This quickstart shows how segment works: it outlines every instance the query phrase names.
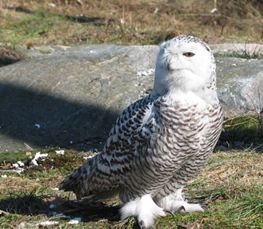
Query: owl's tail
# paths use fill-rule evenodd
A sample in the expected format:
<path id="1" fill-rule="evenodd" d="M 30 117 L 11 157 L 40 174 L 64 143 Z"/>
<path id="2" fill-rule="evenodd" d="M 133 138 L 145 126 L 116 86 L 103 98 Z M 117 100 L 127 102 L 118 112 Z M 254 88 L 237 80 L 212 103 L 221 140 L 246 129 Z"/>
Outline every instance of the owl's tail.
<path id="1" fill-rule="evenodd" d="M 77 199 L 81 199 L 81 197 L 90 195 L 89 186 L 90 181 L 91 183 L 92 175 L 93 173 L 95 168 L 96 160 L 96 156 L 92 158 L 75 170 L 72 174 L 67 177 L 60 183 L 59 188 L 61 190 L 68 191 L 72 191 L 76 194 L 77 198 Z"/>
<path id="2" fill-rule="evenodd" d="M 98 159 L 98 155 L 96 155 L 78 168 L 70 175 L 64 179 L 59 186 L 59 190 L 69 191 L 73 191 L 76 195 L 77 199 L 81 199 L 83 196 L 86 199 L 106 199 L 111 198 L 119 194 L 119 188 L 115 185 L 113 186 L 109 184 L 107 179 L 98 180 L 98 176 L 100 175 L 97 168 L 99 157 Z"/>

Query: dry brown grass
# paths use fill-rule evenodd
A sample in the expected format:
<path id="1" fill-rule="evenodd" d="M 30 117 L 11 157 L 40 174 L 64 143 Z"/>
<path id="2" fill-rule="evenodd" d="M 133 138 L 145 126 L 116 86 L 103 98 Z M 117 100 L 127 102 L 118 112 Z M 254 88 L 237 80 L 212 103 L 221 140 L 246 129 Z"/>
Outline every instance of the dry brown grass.
<path id="1" fill-rule="evenodd" d="M 25 33 L 21 39 L 21 43 L 34 44 L 64 44 L 68 45 L 86 43 L 105 43 L 128 44 L 156 44 L 179 33 L 196 35 L 210 43 L 227 42 L 262 42 L 263 36 L 263 18 L 262 14 L 263 10 L 263 5 L 262 1 L 255 1 L 221 0 L 215 1 L 211 0 L 201 0 L 197 3 L 193 0 L 182 1 L 162 0 L 136 0 L 132 1 L 126 0 L 83 0 L 79 1 L 75 0 L 42 0 L 38 1 L 34 0 L 6 0 L 0 13 L 0 25 L 9 29 L 6 36 L 15 39 L 11 32 L 19 34 L 13 24 L 36 12 L 40 12 L 51 18 L 55 15 L 63 16 L 63 20 L 55 22 L 46 21 L 47 19 L 34 20 L 30 22 L 32 27 L 43 27 L 43 23 L 48 23 L 52 25 L 34 33 L 35 36 Z M 217 12 L 211 14 L 210 12 L 214 7 L 216 1 Z M 54 8 L 49 4 L 55 4 Z"/>
<path id="2" fill-rule="evenodd" d="M 12 176 L 7 179 L 2 181 L 0 184 L 0 194 L 3 195 L 8 195 L 11 191 L 11 189 L 13 193 L 26 192 L 33 190 L 31 189 L 39 188 L 41 185 L 37 182 L 33 180 L 31 180 L 27 178 L 13 177 Z M 6 188 L 7 187 L 9 188 Z"/>
<path id="3" fill-rule="evenodd" d="M 202 177 L 202 179 L 206 179 L 207 185 L 206 189 L 211 187 L 208 186 L 219 187 L 223 186 L 228 187 L 228 194 L 229 198 L 233 198 L 241 191 L 246 191 L 248 192 L 255 189 L 255 186 L 263 186 L 263 181 L 262 154 L 250 152 L 251 153 L 237 152 L 233 151 L 231 152 L 218 152 L 212 155 L 207 166 L 203 168 L 197 179 Z M 223 172 L 218 173 L 208 178 L 207 179 L 206 175 L 218 170 Z"/>

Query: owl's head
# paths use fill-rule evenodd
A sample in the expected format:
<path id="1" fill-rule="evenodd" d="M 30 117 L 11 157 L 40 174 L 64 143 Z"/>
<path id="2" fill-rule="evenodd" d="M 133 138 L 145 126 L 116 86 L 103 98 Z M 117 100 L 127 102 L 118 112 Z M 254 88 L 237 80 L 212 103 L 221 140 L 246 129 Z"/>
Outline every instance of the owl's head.
<path id="1" fill-rule="evenodd" d="M 198 92 L 204 90 L 215 90 L 216 78 L 214 57 L 208 45 L 198 38 L 191 36 L 180 35 L 161 44 L 159 52 L 157 56 L 154 87 L 152 94 L 156 95 L 179 90 L 185 92 Z"/>

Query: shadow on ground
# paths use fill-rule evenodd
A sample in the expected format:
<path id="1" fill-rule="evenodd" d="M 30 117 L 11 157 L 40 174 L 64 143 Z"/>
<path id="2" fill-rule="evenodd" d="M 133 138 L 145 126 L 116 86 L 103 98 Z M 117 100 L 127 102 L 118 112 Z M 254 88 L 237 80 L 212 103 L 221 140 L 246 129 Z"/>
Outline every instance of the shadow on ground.
<path id="1" fill-rule="evenodd" d="M 29 215 L 46 214 L 48 213 L 49 206 L 48 202 L 44 201 L 45 196 L 39 196 L 39 197 L 32 194 L 26 195 L 20 194 L 18 195 L 10 195 L 8 198 L 0 200 L 0 210 L 2 210 L 9 213 L 25 215 Z"/>
<path id="2" fill-rule="evenodd" d="M 110 109 L 106 110 L 102 107 L 82 104 L 57 97 L 48 95 L 43 92 L 29 90 L 21 86 L 16 86 L 8 84 L 0 84 L 0 104 L 1 108 L 0 117 L 0 152 L 16 150 L 18 149 L 25 150 L 24 143 L 26 143 L 33 147 L 40 148 L 44 148 L 48 146 L 56 146 L 67 149 L 83 150 L 96 149 L 101 150 L 111 128 L 119 114 Z M 262 130 L 248 129 L 243 129 L 238 131 L 229 129 L 231 130 L 222 133 L 221 142 L 244 142 L 243 146 L 232 144 L 230 149 L 237 148 L 245 148 L 254 143 L 253 148 L 258 146 L 263 135 Z"/>
<path id="3" fill-rule="evenodd" d="M 16 144 L 20 145 L 25 150 L 22 143 L 26 143 L 33 147 L 42 148 L 49 146 L 58 146 L 66 149 L 87 150 L 92 147 L 102 148 L 111 127 L 117 118 L 118 114 L 110 110 L 106 110 L 102 107 L 91 105 L 86 105 L 70 101 L 57 97 L 53 97 L 42 92 L 28 90 L 23 87 L 6 84 L 0 84 L 0 104 L 1 108 L 0 117 L 0 151 L 12 150 L 12 148 L 17 148 Z"/>
<path id="4" fill-rule="evenodd" d="M 121 205 L 114 204 L 114 206 L 100 202 L 89 201 L 85 200 L 79 201 L 67 200 L 57 197 L 53 200 L 47 200 L 48 196 L 37 196 L 33 194 L 25 195 L 20 195 L 15 196 L 11 196 L 7 198 L 0 201 L 0 210 L 10 213 L 28 216 L 47 215 L 45 216 L 50 217 L 53 219 L 64 219 L 66 224 L 70 219 L 77 217 L 81 217 L 82 222 L 87 222 L 88 226 L 92 226 L 97 227 L 99 221 L 99 224 L 106 228 L 109 226 L 116 225 L 120 226 L 121 223 L 121 228 L 125 227 L 125 224 L 128 223 L 131 227 L 129 228 L 138 229 L 139 227 L 136 221 L 132 219 L 132 226 L 129 221 L 125 222 L 121 222 L 119 213 Z M 50 209 L 51 203 L 55 208 Z"/>

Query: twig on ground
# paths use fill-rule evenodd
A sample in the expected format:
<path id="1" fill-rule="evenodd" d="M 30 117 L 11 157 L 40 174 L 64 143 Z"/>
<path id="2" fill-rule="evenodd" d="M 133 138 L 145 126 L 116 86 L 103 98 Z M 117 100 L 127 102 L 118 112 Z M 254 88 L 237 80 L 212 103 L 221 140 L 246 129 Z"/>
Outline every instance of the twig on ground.
<path id="1" fill-rule="evenodd" d="M 211 173 L 205 176 L 205 178 L 208 178 L 216 175 L 224 172 L 226 170 L 222 169 L 220 170 L 214 171 Z M 197 180 L 199 179 L 194 179 L 192 180 L 191 180 L 187 183 L 188 185 L 196 181 Z"/>
<path id="2" fill-rule="evenodd" d="M 9 224 L 11 226 L 16 226 L 29 219 L 30 217 L 31 216 L 26 216 L 17 221 Z"/>

